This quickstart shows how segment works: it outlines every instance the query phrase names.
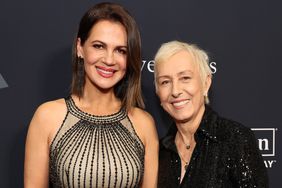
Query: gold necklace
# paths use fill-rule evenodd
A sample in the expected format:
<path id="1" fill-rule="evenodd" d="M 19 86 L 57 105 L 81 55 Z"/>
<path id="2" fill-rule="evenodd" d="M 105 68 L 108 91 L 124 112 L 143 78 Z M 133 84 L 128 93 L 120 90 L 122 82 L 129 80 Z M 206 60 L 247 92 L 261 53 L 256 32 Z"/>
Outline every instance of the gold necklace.
<path id="1" fill-rule="evenodd" d="M 189 150 L 191 148 L 191 144 L 192 143 L 188 144 L 185 143 L 183 138 L 182 135 L 180 135 L 179 131 L 178 133 L 179 135 L 178 136 L 182 137 L 180 138 L 179 138 L 182 142 L 184 145 L 186 150 Z M 180 151 L 178 151 L 178 153 L 181 159 L 185 164 L 184 166 L 185 172 L 187 170 L 189 162 L 188 164 L 188 161 L 185 160 Z"/>
<path id="2" fill-rule="evenodd" d="M 185 144 L 185 148 L 188 150 L 189 150 L 191 146 L 189 145 L 191 144 L 187 144 L 183 143 Z"/>
<path id="3" fill-rule="evenodd" d="M 178 131 L 179 136 L 181 136 L 181 138 L 180 139 L 183 143 L 184 144 L 186 149 L 189 150 L 191 147 L 191 142 L 190 144 L 186 144 L 184 141 L 183 137 L 182 137 Z"/>
<path id="4" fill-rule="evenodd" d="M 188 164 L 188 161 L 184 160 L 184 158 L 179 150 L 178 153 L 179 155 L 181 160 L 185 163 L 184 167 L 185 171 L 187 170 L 188 166 L 189 162 Z"/>

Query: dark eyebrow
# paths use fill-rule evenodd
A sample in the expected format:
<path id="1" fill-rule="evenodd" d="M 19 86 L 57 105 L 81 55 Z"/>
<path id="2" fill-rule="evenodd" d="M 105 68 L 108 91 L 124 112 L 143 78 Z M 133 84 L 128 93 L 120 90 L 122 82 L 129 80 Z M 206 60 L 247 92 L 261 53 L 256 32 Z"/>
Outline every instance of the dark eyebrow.
<path id="1" fill-rule="evenodd" d="M 118 46 L 115 48 L 125 48 L 127 50 L 128 49 L 127 46 Z"/>
<path id="2" fill-rule="evenodd" d="M 107 44 L 99 40 L 93 40 L 95 41 L 91 41 L 91 44 L 97 43 L 101 43 L 101 44 L 105 45 Z"/>

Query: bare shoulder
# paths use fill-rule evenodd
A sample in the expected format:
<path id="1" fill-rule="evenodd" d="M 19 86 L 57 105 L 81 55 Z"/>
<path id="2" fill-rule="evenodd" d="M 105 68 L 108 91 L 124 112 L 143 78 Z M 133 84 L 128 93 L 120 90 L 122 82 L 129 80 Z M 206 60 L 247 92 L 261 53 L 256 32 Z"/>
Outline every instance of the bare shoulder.
<path id="1" fill-rule="evenodd" d="M 152 139 L 157 139 L 157 133 L 154 120 L 152 116 L 147 112 L 139 108 L 135 107 L 136 108 L 132 108 L 129 112 L 128 115 L 139 137 L 140 137 L 144 144 L 146 144 L 147 140 Z"/>
<path id="2" fill-rule="evenodd" d="M 50 115 L 66 111 L 66 107 L 65 100 L 63 99 L 56 99 L 58 100 L 49 101 L 42 104 L 38 107 L 35 114 L 38 115 Z"/>
<path id="3" fill-rule="evenodd" d="M 65 114 L 67 110 L 66 109 L 66 105 L 64 99 L 57 99 L 59 100 L 49 101 L 44 103 L 39 106 L 36 111 L 33 117 L 33 120 L 36 120 L 42 122 L 48 122 L 53 121 L 57 119 L 60 119 L 63 114 Z"/>
<path id="4" fill-rule="evenodd" d="M 59 127 L 63 121 L 67 111 L 67 108 L 64 99 L 59 99 L 57 100 L 49 101 L 44 103 L 39 106 L 35 112 L 30 124 L 29 129 L 31 129 L 35 132 L 39 132 L 43 135 L 45 135 L 48 139 L 48 141 L 52 138 L 56 131 Z"/>
<path id="5" fill-rule="evenodd" d="M 154 124 L 154 120 L 152 116 L 147 112 L 139 108 L 135 107 L 133 108 L 132 108 L 128 114 L 130 118 L 134 121 L 136 121 L 137 124 L 147 122 L 145 123 Z"/>

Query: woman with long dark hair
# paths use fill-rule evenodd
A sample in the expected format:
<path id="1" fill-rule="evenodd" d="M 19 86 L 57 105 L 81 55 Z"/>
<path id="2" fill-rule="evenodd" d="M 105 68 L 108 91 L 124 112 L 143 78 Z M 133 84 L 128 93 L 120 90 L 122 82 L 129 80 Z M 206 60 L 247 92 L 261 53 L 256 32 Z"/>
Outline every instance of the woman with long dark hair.
<path id="1" fill-rule="evenodd" d="M 33 187 L 46 187 L 50 186 L 57 187 L 156 187 L 158 164 L 158 141 L 153 119 L 149 114 L 142 110 L 144 106 L 140 89 L 141 54 L 140 35 L 136 24 L 133 18 L 122 6 L 112 3 L 100 3 L 89 9 L 81 19 L 76 39 L 73 48 L 73 76 L 70 96 L 64 99 L 60 99 L 42 104 L 37 110 L 29 127 L 26 143 L 25 168 L 24 182 L 26 188 Z"/>

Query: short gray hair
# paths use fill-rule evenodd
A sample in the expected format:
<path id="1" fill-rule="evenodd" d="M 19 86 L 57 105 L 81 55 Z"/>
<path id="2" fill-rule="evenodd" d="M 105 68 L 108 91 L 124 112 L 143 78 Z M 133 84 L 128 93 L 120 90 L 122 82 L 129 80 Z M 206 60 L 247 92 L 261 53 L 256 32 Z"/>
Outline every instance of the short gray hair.
<path id="1" fill-rule="evenodd" d="M 204 85 L 205 78 L 210 75 L 212 78 L 212 72 L 209 66 L 209 58 L 206 52 L 194 44 L 190 44 L 178 41 L 169 41 L 171 42 L 163 43 L 157 52 L 154 59 L 155 61 L 155 69 L 154 73 L 155 77 L 155 84 L 157 84 L 156 82 L 157 72 L 156 72 L 158 64 L 168 59 L 177 53 L 181 51 L 186 51 L 193 56 L 198 67 L 198 68 L 202 82 Z M 205 99 L 205 103 L 208 104 L 209 100 L 207 95 L 206 93 Z"/>

